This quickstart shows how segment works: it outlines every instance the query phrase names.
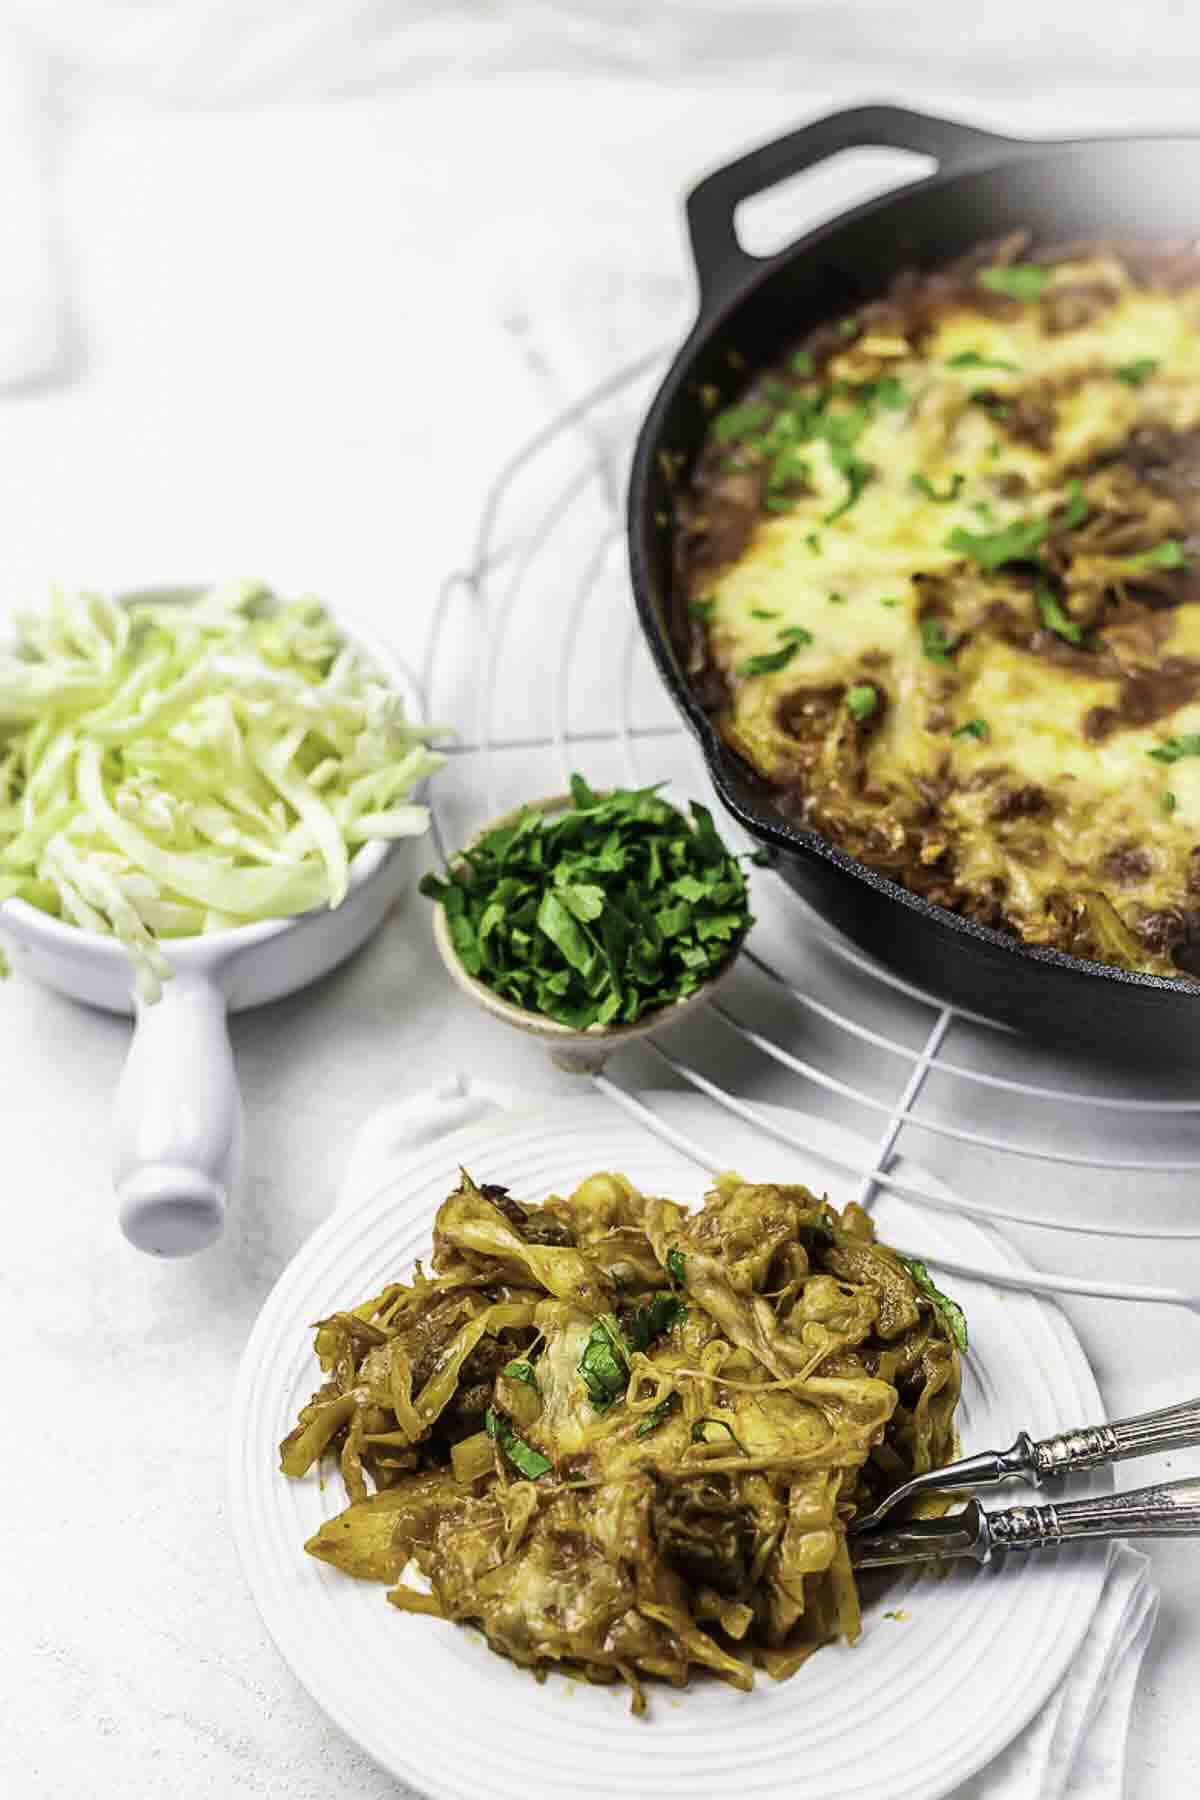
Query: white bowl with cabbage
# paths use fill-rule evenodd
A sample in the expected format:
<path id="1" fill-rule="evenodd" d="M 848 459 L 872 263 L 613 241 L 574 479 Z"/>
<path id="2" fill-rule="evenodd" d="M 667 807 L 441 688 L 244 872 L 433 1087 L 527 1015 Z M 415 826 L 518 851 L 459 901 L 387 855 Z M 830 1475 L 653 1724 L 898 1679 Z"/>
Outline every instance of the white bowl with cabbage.
<path id="1" fill-rule="evenodd" d="M 188 1254 L 219 1236 L 240 1160 L 242 1111 L 226 1024 L 226 1010 L 263 1004 L 306 985 L 351 955 L 380 923 L 411 875 L 411 840 L 428 830 L 428 812 L 415 796 L 442 759 L 429 748 L 430 728 L 412 721 L 412 682 L 384 647 L 359 630 L 347 631 L 311 596 L 285 603 L 261 584 L 144 591 L 120 597 L 55 593 L 46 612 L 17 618 L 15 638 L 0 655 L 0 931 L 16 968 L 74 998 L 137 1017 L 134 1039 L 117 1094 L 113 1176 L 122 1228 L 137 1247 L 164 1256 Z"/>

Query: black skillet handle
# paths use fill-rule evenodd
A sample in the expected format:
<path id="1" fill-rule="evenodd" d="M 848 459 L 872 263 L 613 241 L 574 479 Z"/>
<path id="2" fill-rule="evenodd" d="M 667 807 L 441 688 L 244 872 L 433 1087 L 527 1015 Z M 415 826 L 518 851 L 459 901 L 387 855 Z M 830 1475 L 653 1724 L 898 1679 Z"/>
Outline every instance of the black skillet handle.
<path id="1" fill-rule="evenodd" d="M 946 119 L 891 106 L 864 106 L 833 113 L 748 153 L 702 180 L 687 199 L 688 228 L 700 285 L 701 315 L 707 314 L 761 262 L 743 249 L 736 234 L 735 211 L 743 200 L 848 148 L 879 147 L 907 150 L 931 156 L 946 170 L 986 152 L 1026 146 L 1025 142 Z"/>

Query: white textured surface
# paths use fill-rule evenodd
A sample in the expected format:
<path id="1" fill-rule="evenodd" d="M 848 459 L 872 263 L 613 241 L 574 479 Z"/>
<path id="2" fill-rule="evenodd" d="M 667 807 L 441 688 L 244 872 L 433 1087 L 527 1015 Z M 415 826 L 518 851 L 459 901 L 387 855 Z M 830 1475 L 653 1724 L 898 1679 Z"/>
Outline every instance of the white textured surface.
<path id="1" fill-rule="evenodd" d="M 690 294 L 675 199 L 686 180 L 731 152 L 833 102 L 898 88 L 876 60 L 864 76 L 850 51 L 818 77 L 799 46 L 770 93 L 518 77 L 419 88 L 329 108 L 296 103 L 223 117 L 89 107 L 69 144 L 62 183 L 79 379 L 0 401 L 0 594 L 17 600 L 53 578 L 110 585 L 241 571 L 326 592 L 399 638 L 423 640 L 439 578 L 464 559 L 483 487 L 503 455 L 541 423 L 557 390 L 638 350 L 648 304 L 668 337 L 685 318 Z M 541 1054 L 456 1004 L 410 907 L 352 965 L 311 993 L 233 1023 L 250 1124 L 247 1188 L 225 1244 L 197 1262 L 168 1268 L 142 1260 L 115 1235 L 106 1185 L 108 1112 L 128 1028 L 16 983 L 0 990 L 0 1106 L 4 1129 L 4 1418 L 10 1450 L 0 1482 L 0 1672 L 7 1701 L 0 1743 L 0 1792 L 31 1800 L 117 1792 L 142 1800 L 249 1795 L 382 1800 L 397 1790 L 325 1723 L 280 1664 L 243 1589 L 223 1513 L 223 1438 L 233 1368 L 256 1311 L 285 1262 L 332 1206 L 354 1128 L 380 1102 L 458 1066 L 496 1074 L 532 1093 L 571 1093 Z M 1136 1707 L 1130 1800 L 1172 1800 L 1194 1788 L 1200 1733 L 1193 1697 L 1200 1663 L 1200 1572 L 1190 1545 L 1154 1549 L 1166 1602 Z M 1044 91 L 1045 64 L 965 60 L 935 93 L 910 80 L 901 95 L 1018 129 L 1194 124 L 1194 93 L 1129 93 L 1132 59 L 1090 100 L 999 101 L 996 94 Z M 1113 1412 L 1162 1403 L 1200 1385 L 1196 1321 L 1087 1304 L 1071 1308 Z M 1010 1179 L 998 1158 L 973 1161 L 965 1177 L 981 1193 Z M 1163 1251 L 1120 1251 L 1140 1279 L 1161 1277 Z M 1172 1247 L 1172 1274 L 1198 1276 L 1195 1250 Z M 1097 1270 L 1117 1253 L 1097 1243 Z"/>

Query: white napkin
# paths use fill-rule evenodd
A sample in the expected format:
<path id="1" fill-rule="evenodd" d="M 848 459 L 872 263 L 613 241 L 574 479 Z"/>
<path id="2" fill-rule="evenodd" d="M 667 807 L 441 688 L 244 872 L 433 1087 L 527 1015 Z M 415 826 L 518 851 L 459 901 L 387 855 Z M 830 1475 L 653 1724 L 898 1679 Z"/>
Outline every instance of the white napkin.
<path id="1" fill-rule="evenodd" d="M 1101 1602 L 1075 1664 L 1039 1715 L 987 1769 L 956 1791 L 953 1800 L 1122 1800 L 1130 1713 L 1140 1667 L 1154 1627 L 1159 1601 L 1147 1557 L 1121 1543 L 1113 1548 Z M 431 1087 L 388 1104 L 369 1117 L 357 1136 L 338 1198 L 339 1207 L 366 1203 L 386 1186 L 413 1151 L 517 1103 L 517 1095 L 502 1087 L 456 1074 Z"/>

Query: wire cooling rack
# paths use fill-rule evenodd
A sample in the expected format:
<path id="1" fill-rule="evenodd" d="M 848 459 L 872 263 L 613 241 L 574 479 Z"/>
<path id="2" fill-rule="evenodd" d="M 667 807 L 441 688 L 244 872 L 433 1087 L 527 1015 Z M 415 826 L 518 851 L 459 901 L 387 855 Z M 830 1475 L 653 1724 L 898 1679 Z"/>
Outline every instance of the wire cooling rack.
<path id="1" fill-rule="evenodd" d="M 682 1139 L 652 1103 L 663 1085 L 690 1088 L 802 1154 L 804 1139 L 758 1109 L 762 1102 L 784 1103 L 851 1128 L 867 1149 L 840 1160 L 866 1206 L 885 1187 L 921 1205 L 958 1210 L 990 1226 L 1031 1228 L 1045 1250 L 1038 1275 L 1018 1283 L 1052 1293 L 1200 1308 L 1200 1293 L 1110 1278 L 1109 1269 L 1137 1262 L 1131 1241 L 1176 1240 L 1153 1261 L 1188 1264 L 1183 1242 L 1200 1242 L 1200 1210 L 1193 1204 L 1200 1163 L 1200 1102 L 1192 1069 L 1152 1073 L 1122 1064 L 1106 1044 L 1092 1054 L 1052 1051 L 902 981 L 837 936 L 777 875 L 752 870 L 756 927 L 722 996 L 673 1029 L 619 1051 L 590 1079 L 608 1099 L 707 1168 L 722 1166 L 719 1152 Z M 644 646 L 631 597 L 624 547 L 623 493 L 634 429 L 663 362 L 657 353 L 621 371 L 559 416 L 501 468 L 486 500 L 470 568 L 445 582 L 423 672 L 431 717 L 453 725 L 458 736 L 435 790 L 434 842 L 444 857 L 490 818 L 522 801 L 562 791 L 575 768 L 597 785 L 665 781 L 673 798 L 713 798 L 702 757 L 663 692 Z M 1004 1284 L 994 1273 L 960 1263 L 957 1272 Z M 725 836 L 742 839 L 726 816 Z"/>

